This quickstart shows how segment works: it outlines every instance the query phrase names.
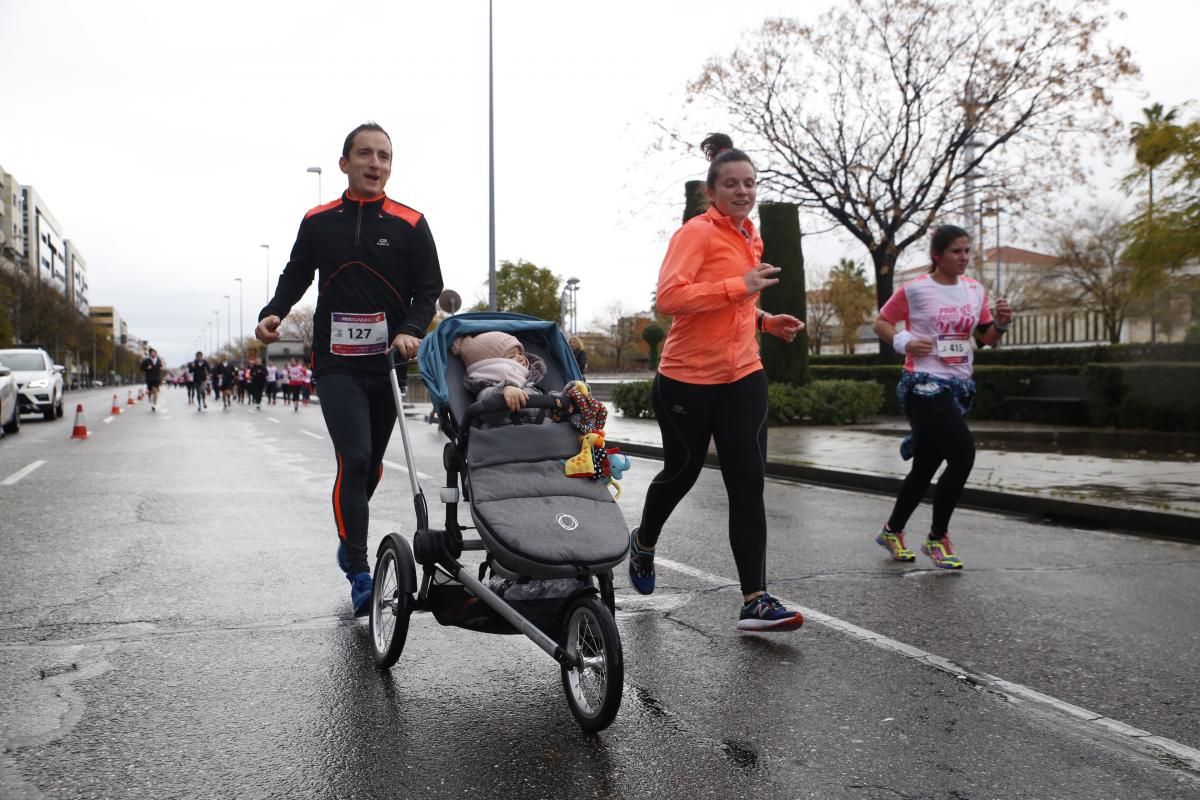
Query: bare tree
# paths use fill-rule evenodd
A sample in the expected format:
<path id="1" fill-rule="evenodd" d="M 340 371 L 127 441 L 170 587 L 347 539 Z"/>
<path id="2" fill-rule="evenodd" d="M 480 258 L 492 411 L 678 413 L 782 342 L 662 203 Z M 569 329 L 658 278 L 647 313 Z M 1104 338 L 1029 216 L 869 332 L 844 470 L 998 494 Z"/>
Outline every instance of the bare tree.
<path id="1" fill-rule="evenodd" d="M 806 269 L 806 282 L 808 286 L 821 287 L 816 289 L 810 289 L 807 293 L 805 328 L 808 335 L 810 352 L 819 356 L 823 346 L 831 341 L 833 324 L 835 313 L 825 286 L 829 276 L 828 270 L 823 269 Z"/>
<path id="2" fill-rule="evenodd" d="M 731 117 L 740 142 L 759 157 L 762 183 L 783 197 L 842 226 L 869 251 L 874 270 L 878 306 L 892 295 L 894 267 L 900 254 L 949 211 L 975 208 L 975 191 L 996 194 L 1011 209 L 1044 193 L 1035 190 L 1081 176 L 1082 149 L 1097 136 L 1114 137 L 1120 126 L 1111 109 L 1111 89 L 1139 73 L 1127 49 L 1106 44 L 1101 38 L 1109 22 L 1106 0 L 984 0 L 978 3 L 952 3 L 945 0 L 853 0 L 824 14 L 815 28 L 790 19 L 772 19 L 727 59 L 710 61 L 689 88 L 689 96 L 715 104 Z"/>
<path id="3" fill-rule="evenodd" d="M 1135 307 L 1138 299 L 1131 284 L 1132 266 L 1122 258 L 1125 242 L 1122 224 L 1115 211 L 1109 208 L 1097 207 L 1064 222 L 1055 234 L 1054 247 L 1060 263 L 1052 278 L 1044 283 L 1038 299 L 1042 305 L 1097 313 L 1101 316 L 1110 343 L 1118 344 L 1125 319 Z"/>
<path id="4" fill-rule="evenodd" d="M 604 343 L 606 354 L 612 358 L 616 370 L 620 370 L 623 356 L 634 347 L 640 337 L 632 314 L 622 302 L 616 302 L 606 307 L 599 317 L 594 318 L 591 325 L 593 329 L 605 332 Z"/>
<path id="5" fill-rule="evenodd" d="M 306 351 L 311 350 L 314 332 L 314 308 L 310 306 L 300 306 L 292 309 L 281 325 L 281 332 L 282 338 L 302 341 Z"/>

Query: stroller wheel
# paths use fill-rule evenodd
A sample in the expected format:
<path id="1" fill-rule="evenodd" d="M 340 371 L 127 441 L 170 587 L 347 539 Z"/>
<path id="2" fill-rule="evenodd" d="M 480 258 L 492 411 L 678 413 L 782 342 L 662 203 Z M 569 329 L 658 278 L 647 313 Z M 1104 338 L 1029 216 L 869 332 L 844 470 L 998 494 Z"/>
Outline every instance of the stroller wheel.
<path id="1" fill-rule="evenodd" d="M 621 702 L 623 687 L 623 655 L 618 631 L 613 616 L 601 600 L 593 595 L 585 595 L 573 601 L 566 615 L 567 622 L 563 638 L 563 647 L 581 665 L 577 668 L 561 665 L 563 687 L 572 713 L 583 730 L 588 733 L 595 733 L 608 727 L 616 716 Z"/>
<path id="2" fill-rule="evenodd" d="M 400 589 L 398 555 L 395 544 L 389 543 L 381 550 L 376 564 L 373 593 L 369 618 L 369 626 L 373 657 L 376 664 L 385 669 L 394 665 L 402 653 L 406 641 L 412 608 L 412 597 Z"/>

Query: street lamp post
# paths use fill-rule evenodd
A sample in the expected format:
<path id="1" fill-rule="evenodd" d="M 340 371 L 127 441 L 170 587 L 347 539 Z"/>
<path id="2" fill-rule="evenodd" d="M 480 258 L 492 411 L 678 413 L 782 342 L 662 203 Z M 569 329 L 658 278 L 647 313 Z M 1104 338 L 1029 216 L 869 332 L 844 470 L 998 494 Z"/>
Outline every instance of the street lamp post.
<path id="1" fill-rule="evenodd" d="M 219 310 L 215 310 L 213 311 L 216 321 L 214 329 L 215 337 L 214 344 L 219 348 Z"/>
<path id="2" fill-rule="evenodd" d="M 231 300 L 230 295 L 223 295 L 227 302 L 227 341 L 232 342 L 231 335 Z"/>
<path id="3" fill-rule="evenodd" d="M 270 284 L 270 248 L 269 244 L 261 244 L 260 247 L 266 250 L 266 297 L 264 305 L 270 302 L 271 295 Z"/>
<path id="4" fill-rule="evenodd" d="M 239 277 L 234 279 L 239 285 L 239 345 L 238 349 L 239 357 L 244 357 L 245 355 L 242 344 L 245 338 L 243 310 L 244 312 L 243 297 L 243 279 Z"/>
<path id="5" fill-rule="evenodd" d="M 993 198 L 991 207 L 985 207 L 985 202 L 981 200 L 979 204 L 980 231 L 979 266 L 981 277 L 983 273 L 982 254 L 982 221 L 985 216 L 995 217 L 996 226 L 996 244 L 994 252 L 995 264 L 995 277 L 992 289 L 995 297 L 1000 297 L 1002 293 L 1001 282 L 1001 274 L 1002 256 L 1000 251 L 1001 241 L 1000 214 L 1003 210 Z"/>
<path id="6" fill-rule="evenodd" d="M 577 296 L 580 280 L 574 277 L 567 279 L 567 290 L 570 294 L 570 331 L 572 335 L 577 334 Z"/>
<path id="7" fill-rule="evenodd" d="M 307 168 L 307 173 L 315 173 L 317 176 L 317 184 L 318 188 L 317 195 L 318 205 L 320 205 L 322 201 L 321 179 L 322 169 L 319 165 Z"/>
<path id="8" fill-rule="evenodd" d="M 493 9 L 491 0 L 489 0 L 488 55 L 489 60 L 488 83 L 488 174 L 489 214 L 489 260 L 488 264 L 489 308 L 493 312 L 497 310 L 497 287 L 495 245 L 495 229 L 494 127 L 493 56 L 492 44 L 493 40 L 492 23 Z"/>

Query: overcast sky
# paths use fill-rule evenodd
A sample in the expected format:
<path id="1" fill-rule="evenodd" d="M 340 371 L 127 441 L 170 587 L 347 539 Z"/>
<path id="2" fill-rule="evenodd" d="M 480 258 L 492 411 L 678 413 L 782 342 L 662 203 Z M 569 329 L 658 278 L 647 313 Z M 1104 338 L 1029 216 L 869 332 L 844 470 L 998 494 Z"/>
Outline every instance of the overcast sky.
<path id="1" fill-rule="evenodd" d="M 305 169 L 321 166 L 320 200 L 334 199 L 346 185 L 336 163 L 347 130 L 372 118 L 389 130 L 396 150 L 388 195 L 426 214 L 439 249 L 446 284 L 470 304 L 487 296 L 487 2 L 323 1 L 183 3 L 73 0 L 0 0 L 0 50 L 7 66 L 0 84 L 0 165 L 37 191 L 87 261 L 92 305 L 115 305 L 134 335 L 149 340 L 171 364 L 182 363 L 198 346 L 207 351 L 207 325 L 219 311 L 221 342 L 240 326 L 248 332 L 284 264 L 303 213 L 318 202 L 318 177 Z M 681 214 L 683 180 L 703 176 L 703 159 L 667 162 L 647 155 L 655 118 L 677 116 L 686 84 L 709 57 L 725 55 L 768 15 L 791 14 L 814 20 L 829 0 L 563 3 L 546 0 L 495 0 L 496 258 L 527 259 L 562 276 L 579 278 L 578 317 L 581 329 L 617 302 L 630 311 L 647 309 L 665 245 Z M 1172 106 L 1192 99 L 1200 69 L 1200 6 L 1191 0 L 1116 2 L 1130 14 L 1111 29 L 1142 67 L 1144 95 L 1118 96 L 1119 111 L 1131 122 L 1153 100 Z M 866 255 L 835 236 L 805 240 L 810 266 Z M 1101 172 L 1101 191 L 1117 196 L 1110 172 Z"/>

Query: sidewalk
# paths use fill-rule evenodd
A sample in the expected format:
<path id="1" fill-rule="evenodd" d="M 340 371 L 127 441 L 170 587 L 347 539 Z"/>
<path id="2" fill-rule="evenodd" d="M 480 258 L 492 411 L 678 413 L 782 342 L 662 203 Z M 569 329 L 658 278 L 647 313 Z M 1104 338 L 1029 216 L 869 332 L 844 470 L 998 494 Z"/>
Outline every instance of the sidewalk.
<path id="1" fill-rule="evenodd" d="M 1093 430 L 978 422 L 971 426 L 977 442 L 976 460 L 961 505 L 1051 519 L 1067 523 L 1200 541 L 1200 449 L 1195 438 L 1158 435 L 1161 452 L 1150 458 L 1143 446 L 1157 435 L 1139 432 L 1107 434 Z M 768 474 L 776 477 L 889 494 L 896 493 L 909 465 L 899 457 L 898 446 L 908 427 L 902 419 L 891 419 L 872 425 L 840 427 L 802 426 L 771 426 L 768 436 Z M 661 455 L 661 437 L 655 420 L 627 419 L 610 409 L 607 429 L 609 442 L 633 454 Z"/>

